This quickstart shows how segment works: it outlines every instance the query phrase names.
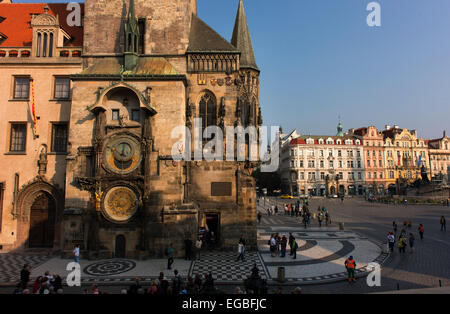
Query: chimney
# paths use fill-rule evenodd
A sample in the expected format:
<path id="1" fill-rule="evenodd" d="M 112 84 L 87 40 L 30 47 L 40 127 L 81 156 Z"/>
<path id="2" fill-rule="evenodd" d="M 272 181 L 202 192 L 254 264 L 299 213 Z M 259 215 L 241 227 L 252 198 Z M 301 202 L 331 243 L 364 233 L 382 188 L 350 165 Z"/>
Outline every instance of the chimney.
<path id="1" fill-rule="evenodd" d="M 390 130 L 391 128 L 391 126 L 390 125 L 386 125 L 385 128 L 385 130 Z"/>
<path id="2" fill-rule="evenodd" d="M 398 125 L 394 125 L 394 129 L 399 129 L 399 126 Z"/>
<path id="3" fill-rule="evenodd" d="M 443 133 L 443 138 L 447 137 L 446 136 L 446 130 L 444 130 Z"/>

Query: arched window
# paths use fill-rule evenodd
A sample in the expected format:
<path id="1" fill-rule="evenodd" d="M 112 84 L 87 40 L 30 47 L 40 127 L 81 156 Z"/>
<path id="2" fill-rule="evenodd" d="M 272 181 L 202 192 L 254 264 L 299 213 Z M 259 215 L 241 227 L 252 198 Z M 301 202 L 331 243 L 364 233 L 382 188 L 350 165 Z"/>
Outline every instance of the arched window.
<path id="1" fill-rule="evenodd" d="M 41 53 L 41 43 L 42 37 L 41 33 L 38 33 L 37 36 L 37 47 L 36 56 L 39 57 L 40 57 Z"/>
<path id="2" fill-rule="evenodd" d="M 200 116 L 202 120 L 203 129 L 209 126 L 214 126 L 217 124 L 216 105 L 216 100 L 215 96 L 211 93 L 209 92 L 205 92 L 203 96 L 201 98 L 199 104 L 200 112 Z"/>
<path id="3" fill-rule="evenodd" d="M 51 57 L 52 57 L 53 53 L 53 33 L 50 33 L 49 38 L 49 51 L 48 56 Z"/>
<path id="4" fill-rule="evenodd" d="M 47 33 L 44 33 L 43 46 L 43 57 L 46 57 L 47 55 L 47 40 L 48 36 Z"/>

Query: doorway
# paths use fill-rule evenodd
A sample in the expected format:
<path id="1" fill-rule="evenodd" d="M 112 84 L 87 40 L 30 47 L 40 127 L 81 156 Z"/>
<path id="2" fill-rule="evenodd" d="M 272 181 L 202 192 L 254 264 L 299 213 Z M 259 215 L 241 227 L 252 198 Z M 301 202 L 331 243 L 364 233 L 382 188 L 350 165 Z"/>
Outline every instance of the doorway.
<path id="1" fill-rule="evenodd" d="M 115 250 L 114 257 L 117 258 L 125 258 L 126 256 L 126 240 L 124 235 L 118 235 L 115 240 Z"/>
<path id="2" fill-rule="evenodd" d="M 220 236 L 220 219 L 219 214 L 206 214 L 205 216 L 206 220 L 206 224 L 208 231 L 206 237 L 207 244 L 209 248 L 214 248 L 218 245 Z"/>
<path id="3" fill-rule="evenodd" d="M 53 247 L 55 228 L 55 223 L 56 209 L 55 202 L 51 196 L 46 193 L 42 193 L 36 198 L 31 207 L 30 212 L 29 246 L 31 248 L 49 248 Z"/>

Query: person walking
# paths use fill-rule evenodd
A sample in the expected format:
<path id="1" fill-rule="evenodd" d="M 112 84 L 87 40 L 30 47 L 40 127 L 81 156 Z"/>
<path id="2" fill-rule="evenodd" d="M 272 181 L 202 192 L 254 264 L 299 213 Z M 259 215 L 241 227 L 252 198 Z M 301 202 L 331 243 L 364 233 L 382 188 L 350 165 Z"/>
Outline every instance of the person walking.
<path id="1" fill-rule="evenodd" d="M 390 232 L 389 232 L 387 237 L 388 241 L 389 248 L 390 252 L 394 252 L 395 237 L 394 233 Z"/>
<path id="2" fill-rule="evenodd" d="M 414 253 L 414 250 L 415 238 L 413 234 L 414 233 L 409 233 L 409 237 L 408 239 L 409 241 L 410 253 Z"/>
<path id="3" fill-rule="evenodd" d="M 23 268 L 20 273 L 20 278 L 21 286 L 23 290 L 27 289 L 28 281 L 29 283 L 31 273 L 28 264 L 25 264 L 23 267 Z"/>
<path id="4" fill-rule="evenodd" d="M 192 246 L 193 244 L 191 239 L 187 238 L 185 240 L 185 260 L 191 260 L 192 256 Z"/>
<path id="5" fill-rule="evenodd" d="M 290 252 L 290 256 L 294 255 L 293 254 L 293 250 L 292 245 L 294 238 L 292 234 L 293 233 L 289 233 L 288 244 L 289 244 Z"/>
<path id="6" fill-rule="evenodd" d="M 407 245 L 404 237 L 402 236 L 404 235 L 400 235 L 399 240 L 398 238 L 398 243 L 399 253 L 405 253 L 406 251 L 406 247 Z"/>
<path id="7" fill-rule="evenodd" d="M 441 228 L 440 230 L 442 231 L 446 231 L 446 221 L 444 216 L 441 216 L 440 220 Z"/>
<path id="8" fill-rule="evenodd" d="M 356 263 L 352 256 L 351 256 L 345 261 L 345 265 L 348 275 L 348 281 L 349 283 L 354 282 L 356 281 L 355 276 Z"/>
<path id="9" fill-rule="evenodd" d="M 239 253 L 237 260 L 235 261 L 243 260 L 241 261 L 245 261 L 244 254 L 245 250 L 245 246 L 244 245 L 241 240 L 240 242 L 239 240 L 238 247 L 238 255 Z"/>
<path id="10" fill-rule="evenodd" d="M 170 271 L 171 267 L 171 266 L 174 262 L 174 257 L 173 259 L 174 253 L 173 243 L 170 243 L 169 247 L 167 249 L 167 254 L 168 260 L 167 267 Z"/>
<path id="11" fill-rule="evenodd" d="M 323 217 L 322 218 L 322 213 L 319 212 L 318 215 L 318 219 L 319 227 L 323 226 L 322 225 L 322 221 Z"/>
<path id="12" fill-rule="evenodd" d="M 74 261 L 75 263 L 79 263 L 79 258 L 80 250 L 79 245 L 75 245 L 73 252 L 74 256 Z"/>
<path id="13" fill-rule="evenodd" d="M 293 253 L 293 259 L 296 259 L 296 254 L 298 247 L 298 245 L 295 239 L 294 237 L 292 245 Z"/>
<path id="14" fill-rule="evenodd" d="M 277 245 L 276 241 L 275 236 L 273 233 L 269 242 L 270 246 L 271 257 L 275 257 L 276 253 L 276 249 Z"/>
<path id="15" fill-rule="evenodd" d="M 257 215 L 258 223 L 259 225 L 261 222 L 262 214 L 259 210 Z"/>
<path id="16" fill-rule="evenodd" d="M 196 257 L 199 261 L 201 257 L 201 250 L 203 242 L 202 241 L 200 237 L 199 236 L 195 244 L 196 248 Z"/>
<path id="17" fill-rule="evenodd" d="M 394 235 L 396 236 L 398 228 L 398 227 L 395 221 L 394 220 L 393 225 Z"/>
<path id="18" fill-rule="evenodd" d="M 423 224 L 420 224 L 418 229 L 419 231 L 420 239 L 423 240 L 424 236 L 424 228 Z"/>
<path id="19" fill-rule="evenodd" d="M 285 235 L 283 235 L 281 241 L 281 257 L 285 257 L 286 253 L 287 241 L 287 239 Z"/>

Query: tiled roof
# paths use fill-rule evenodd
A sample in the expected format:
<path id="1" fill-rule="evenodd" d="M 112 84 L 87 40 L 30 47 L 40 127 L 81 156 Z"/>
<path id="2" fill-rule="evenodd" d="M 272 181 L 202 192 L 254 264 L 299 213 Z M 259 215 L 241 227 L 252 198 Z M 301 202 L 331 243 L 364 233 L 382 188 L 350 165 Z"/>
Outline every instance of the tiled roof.
<path id="1" fill-rule="evenodd" d="M 140 57 L 135 67 L 132 71 L 124 72 L 124 75 L 161 76 L 179 75 L 179 73 L 165 58 L 159 57 Z M 79 75 L 83 76 L 98 75 L 115 76 L 120 75 L 121 70 L 121 66 L 123 63 L 123 58 L 113 57 L 106 58 L 101 58 L 99 61 L 82 71 Z"/>
<path id="2" fill-rule="evenodd" d="M 0 4 L 0 17 L 5 18 L 0 24 L 0 33 L 6 35 L 7 39 L 0 43 L 0 47 L 28 47 L 32 45 L 32 29 L 30 25 L 31 19 L 31 14 L 42 14 L 46 5 L 49 7 L 49 14 L 56 16 L 58 15 L 61 28 L 71 36 L 71 41 L 68 46 L 83 46 L 83 28 L 76 26 L 68 26 L 66 20 L 71 11 L 67 11 L 67 3 L 42 3 L 24 4 L 26 3 L 6 4 Z M 82 11 L 84 10 L 84 4 L 80 4 Z"/>
<path id="3" fill-rule="evenodd" d="M 307 139 L 313 139 L 315 145 L 348 145 L 344 143 L 347 140 L 352 140 L 352 144 L 350 145 L 355 145 L 356 139 L 350 136 L 323 136 L 311 135 L 309 136 L 302 136 L 298 138 L 294 139 L 290 142 L 290 146 L 297 145 L 306 145 L 307 143 L 306 144 Z M 330 138 L 333 139 L 333 144 L 327 144 L 326 140 Z M 319 144 L 319 139 L 323 139 L 324 143 L 323 144 Z M 342 140 L 341 144 L 337 144 L 336 140 Z"/>
<path id="4" fill-rule="evenodd" d="M 214 30 L 203 21 L 195 15 L 192 16 L 189 44 L 187 51 L 190 52 L 228 52 L 239 53 L 239 50 L 227 41 Z"/>

